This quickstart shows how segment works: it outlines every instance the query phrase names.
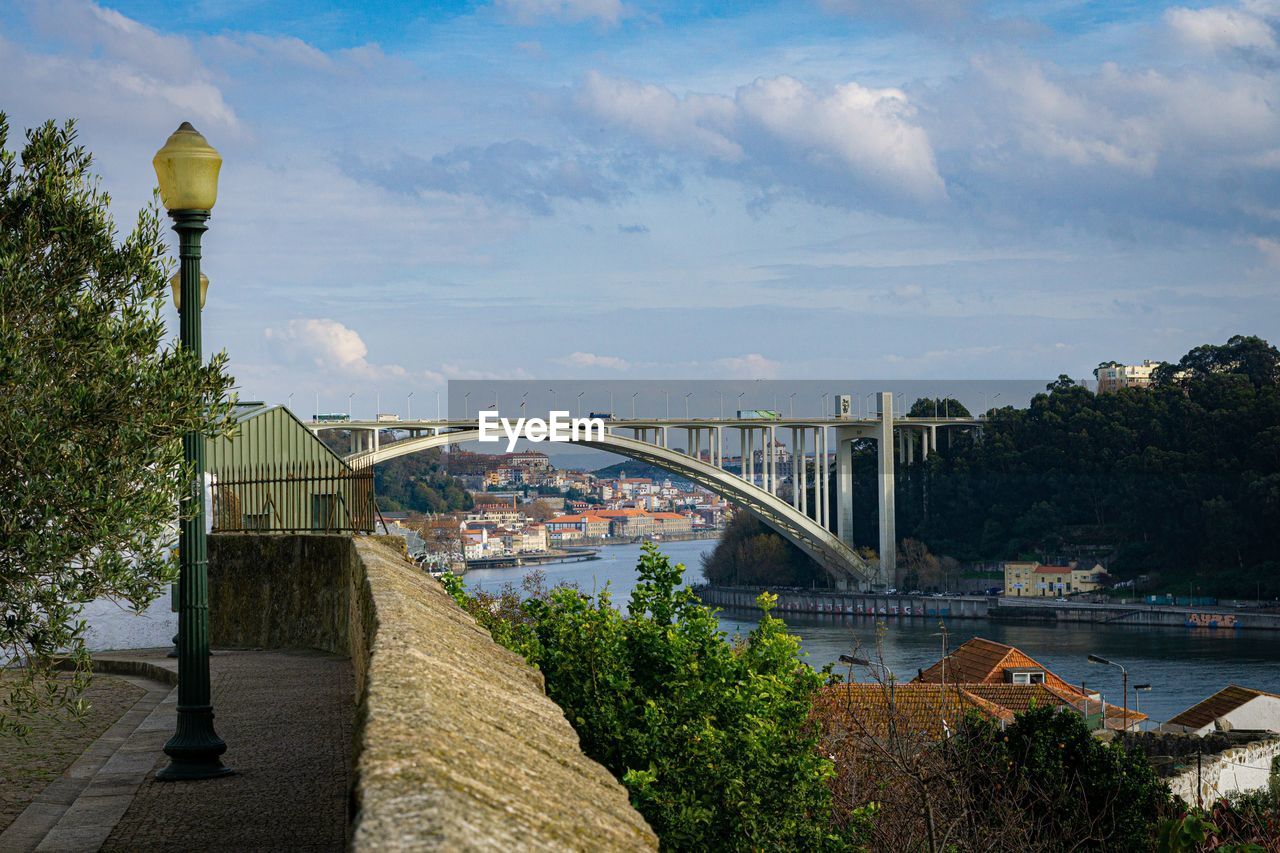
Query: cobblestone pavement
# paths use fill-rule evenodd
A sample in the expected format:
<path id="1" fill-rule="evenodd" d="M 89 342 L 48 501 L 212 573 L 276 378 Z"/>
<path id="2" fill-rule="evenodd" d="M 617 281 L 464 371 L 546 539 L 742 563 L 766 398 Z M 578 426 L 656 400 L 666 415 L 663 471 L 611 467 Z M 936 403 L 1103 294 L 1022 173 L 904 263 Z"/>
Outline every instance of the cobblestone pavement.
<path id="1" fill-rule="evenodd" d="M 346 846 L 354 712 L 353 677 L 349 660 L 320 652 L 237 651 L 215 653 L 211 659 L 215 728 L 228 746 L 223 762 L 235 770 L 235 775 L 197 782 L 165 783 L 150 777 L 138 788 L 133 800 L 101 849 L 108 851 L 214 850 L 257 851 L 280 850 L 300 851 L 343 850 Z M 162 753 L 156 757 L 156 770 L 166 764 Z"/>
<path id="2" fill-rule="evenodd" d="M 56 780 L 106 731 L 132 707 L 145 692 L 142 688 L 118 678 L 97 673 L 82 697 L 90 704 L 90 710 L 82 723 L 53 712 L 43 712 L 30 721 L 31 731 L 28 738 L 0 737 L 0 830 L 6 829 L 51 782 Z"/>

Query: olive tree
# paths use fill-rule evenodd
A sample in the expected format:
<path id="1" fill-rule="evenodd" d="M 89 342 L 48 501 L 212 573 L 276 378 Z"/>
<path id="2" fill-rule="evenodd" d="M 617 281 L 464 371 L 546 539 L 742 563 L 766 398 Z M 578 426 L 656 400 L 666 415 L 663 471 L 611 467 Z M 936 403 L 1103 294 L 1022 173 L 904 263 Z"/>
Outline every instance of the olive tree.
<path id="1" fill-rule="evenodd" d="M 22 732 L 24 717 L 44 707 L 84 713 L 79 695 L 90 670 L 79 612 L 85 603 L 105 596 L 139 609 L 154 600 L 177 573 L 173 549 L 180 492 L 195 474 L 184 466 L 181 436 L 190 429 L 210 434 L 227 427 L 231 381 L 223 353 L 206 364 L 180 348 L 160 314 L 172 266 L 162 242 L 161 218 L 156 202 L 139 214 L 132 230 L 121 239 L 87 151 L 78 144 L 74 123 L 48 123 L 28 131 L 20 153 L 8 149 L 8 119 L 0 113 L 0 677 L 0 732 Z M 70 660 L 74 678 L 55 678 L 56 666 Z"/>

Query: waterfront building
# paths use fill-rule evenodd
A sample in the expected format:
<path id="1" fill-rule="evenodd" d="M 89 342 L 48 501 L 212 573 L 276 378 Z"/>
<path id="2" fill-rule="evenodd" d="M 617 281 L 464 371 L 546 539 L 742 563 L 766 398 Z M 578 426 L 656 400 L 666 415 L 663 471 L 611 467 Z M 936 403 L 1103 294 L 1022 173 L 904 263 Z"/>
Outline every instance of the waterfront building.
<path id="1" fill-rule="evenodd" d="M 558 516 L 547 521 L 546 528 L 551 534 L 568 529 L 576 530 L 584 538 L 604 538 L 610 535 L 610 520 L 595 513 L 582 513 L 582 514 Z"/>
<path id="2" fill-rule="evenodd" d="M 1262 730 L 1280 733 L 1280 695 L 1235 685 L 1229 685 L 1206 699 L 1172 717 L 1160 727 L 1160 731 L 1183 732 L 1204 735 L 1216 731 L 1251 730 Z"/>
<path id="3" fill-rule="evenodd" d="M 1101 565 L 1096 564 L 1091 568 L 1081 568 L 1077 565 L 1059 566 L 1042 565 L 1034 561 L 1006 561 L 1004 565 L 1004 595 L 1019 597 L 1065 597 L 1075 593 L 1096 591 L 1099 587 L 1098 576 L 1104 572 Z"/>
<path id="4" fill-rule="evenodd" d="M 692 533 L 693 523 L 691 516 L 674 512 L 657 512 L 652 515 L 654 533 L 664 536 Z"/>
<path id="5" fill-rule="evenodd" d="M 596 515 L 609 520 L 609 535 L 616 537 L 636 538 L 650 535 L 653 531 L 653 520 L 651 515 L 643 509 L 632 508 L 630 509 L 616 509 L 597 511 Z"/>

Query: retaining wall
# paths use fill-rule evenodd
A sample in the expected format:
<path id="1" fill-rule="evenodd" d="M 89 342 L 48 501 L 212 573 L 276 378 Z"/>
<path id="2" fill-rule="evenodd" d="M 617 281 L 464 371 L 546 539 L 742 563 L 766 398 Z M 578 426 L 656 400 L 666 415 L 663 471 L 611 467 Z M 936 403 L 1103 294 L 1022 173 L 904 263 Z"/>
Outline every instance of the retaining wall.
<path id="1" fill-rule="evenodd" d="M 625 790 L 605 769 L 582 754 L 577 736 L 559 708 L 544 695 L 541 674 L 515 654 L 497 645 L 432 579 L 403 558 L 403 540 L 393 537 L 287 536 L 228 534 L 210 538 L 210 629 L 215 647 L 312 647 L 351 656 L 359 701 L 351 848 L 358 851 L 458 849 L 549 850 L 654 850 L 658 840 L 630 803 Z"/>

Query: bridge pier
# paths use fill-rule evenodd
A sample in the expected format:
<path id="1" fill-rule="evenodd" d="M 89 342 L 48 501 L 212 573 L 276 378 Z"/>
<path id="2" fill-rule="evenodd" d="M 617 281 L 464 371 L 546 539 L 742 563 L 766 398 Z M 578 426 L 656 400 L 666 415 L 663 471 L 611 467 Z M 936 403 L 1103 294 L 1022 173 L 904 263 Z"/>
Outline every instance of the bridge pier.
<path id="1" fill-rule="evenodd" d="M 877 578 L 877 585 L 884 590 L 896 577 L 896 531 L 893 444 L 893 392 L 881 392 L 879 396 L 881 409 L 877 443 L 878 475 L 879 541 L 880 568 Z"/>
<path id="2" fill-rule="evenodd" d="M 837 536 L 847 545 L 852 548 L 854 544 L 853 533 L 853 498 L 852 437 L 845 435 L 843 429 L 837 432 Z"/>

